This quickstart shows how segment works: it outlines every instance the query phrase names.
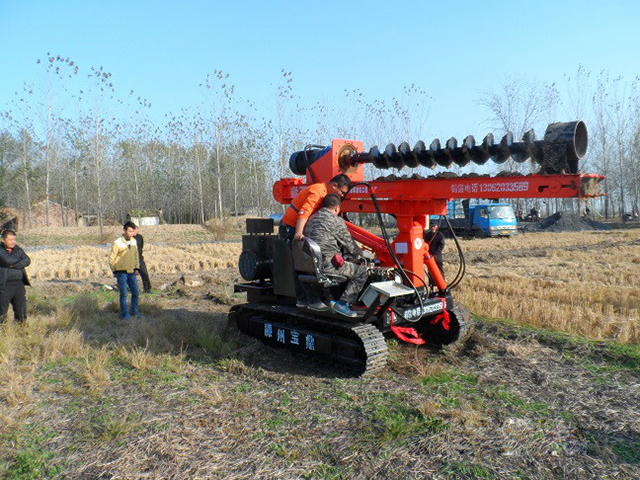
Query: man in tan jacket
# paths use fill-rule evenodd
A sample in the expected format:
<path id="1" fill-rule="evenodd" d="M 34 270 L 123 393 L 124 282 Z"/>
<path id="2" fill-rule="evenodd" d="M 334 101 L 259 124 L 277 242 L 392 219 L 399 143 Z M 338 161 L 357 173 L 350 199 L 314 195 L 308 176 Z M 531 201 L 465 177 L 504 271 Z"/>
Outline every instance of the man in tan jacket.
<path id="1" fill-rule="evenodd" d="M 114 241 L 109 258 L 110 267 L 116 279 L 119 292 L 120 309 L 122 318 L 127 320 L 134 316 L 142 317 L 138 311 L 139 287 L 136 276 L 135 270 L 139 269 L 139 258 L 136 241 L 134 237 L 136 225 L 133 222 L 129 221 L 123 225 L 123 236 Z M 129 312 L 127 307 L 127 287 L 131 292 L 131 308 Z"/>

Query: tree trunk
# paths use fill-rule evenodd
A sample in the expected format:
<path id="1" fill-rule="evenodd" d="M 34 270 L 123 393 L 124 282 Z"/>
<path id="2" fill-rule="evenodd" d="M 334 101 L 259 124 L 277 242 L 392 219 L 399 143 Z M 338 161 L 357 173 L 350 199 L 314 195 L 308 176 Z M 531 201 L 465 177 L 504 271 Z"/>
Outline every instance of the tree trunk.
<path id="1" fill-rule="evenodd" d="M 96 119 L 95 126 L 95 154 L 96 176 L 97 191 L 98 209 L 98 219 L 99 233 L 101 240 L 103 237 L 103 204 L 102 193 L 101 176 L 100 147 L 99 140 L 100 130 L 99 121 L 100 120 Z"/>
<path id="2" fill-rule="evenodd" d="M 238 209 L 237 200 L 238 196 L 237 185 L 237 168 L 234 168 L 234 211 L 236 218 L 238 215 Z"/>
<path id="3" fill-rule="evenodd" d="M 200 224 L 205 225 L 204 199 L 202 178 L 202 174 L 201 169 L 202 169 L 200 156 L 199 149 L 196 147 L 197 173 L 198 187 L 198 191 L 200 207 Z"/>
<path id="4" fill-rule="evenodd" d="M 50 145 L 50 124 L 51 110 L 52 108 L 50 100 L 48 105 L 47 126 L 46 135 L 45 158 L 46 181 L 45 192 L 46 201 L 45 206 L 45 222 L 46 226 L 49 226 L 49 212 L 50 190 L 50 157 L 49 153 Z"/>
<path id="5" fill-rule="evenodd" d="M 223 213 L 222 190 L 222 178 L 221 167 L 221 148 L 220 144 L 221 140 L 219 130 L 220 130 L 218 125 L 216 128 L 216 144 L 215 148 L 216 152 L 217 181 L 218 193 L 219 216 L 218 219 L 222 220 Z"/>
<path id="6" fill-rule="evenodd" d="M 50 174 L 49 165 L 48 144 L 45 151 L 45 224 L 48 228 L 49 224 L 49 204 Z"/>
<path id="7" fill-rule="evenodd" d="M 137 168 L 135 166 L 133 167 L 134 175 L 135 196 L 135 204 L 136 208 L 140 208 L 140 200 L 139 185 Z"/>
<path id="8" fill-rule="evenodd" d="M 30 188 L 29 173 L 30 168 L 27 160 L 26 133 L 26 132 L 23 132 L 23 157 L 24 175 L 25 185 L 26 201 L 28 213 L 28 222 L 29 228 L 32 228 L 32 209 Z"/>
<path id="9" fill-rule="evenodd" d="M 64 181 L 62 181 L 61 184 L 61 197 L 60 201 L 61 213 L 62 226 L 65 227 L 67 226 L 66 217 L 65 200 L 65 196 Z"/>
<path id="10" fill-rule="evenodd" d="M 79 205 L 78 182 L 78 171 L 77 164 L 78 162 L 77 159 L 74 163 L 74 184 L 75 216 L 75 220 L 76 226 L 77 226 L 79 218 Z"/>

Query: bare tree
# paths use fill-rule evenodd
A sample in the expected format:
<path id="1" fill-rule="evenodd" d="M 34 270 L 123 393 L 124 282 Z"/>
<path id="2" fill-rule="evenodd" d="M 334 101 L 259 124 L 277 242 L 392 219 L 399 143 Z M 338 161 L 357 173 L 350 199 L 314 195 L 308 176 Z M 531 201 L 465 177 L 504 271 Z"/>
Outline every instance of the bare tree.
<path id="1" fill-rule="evenodd" d="M 59 97 L 65 87 L 64 82 L 78 73 L 78 68 L 73 61 L 67 57 L 65 58 L 59 55 L 55 56 L 47 52 L 47 57 L 44 61 L 38 60 L 37 63 L 45 65 L 45 72 L 42 83 L 42 99 L 40 106 L 42 112 L 43 126 L 44 149 L 43 153 L 45 168 L 45 195 L 46 199 L 45 208 L 45 220 L 47 227 L 49 224 L 49 209 L 51 189 L 51 169 L 52 165 L 51 156 L 54 145 L 58 140 L 55 134 L 57 125 L 56 123 L 59 118 L 58 107 Z"/>
<path id="2" fill-rule="evenodd" d="M 487 120 L 490 128 L 501 135 L 507 132 L 512 132 L 516 141 L 520 139 L 527 130 L 540 126 L 539 122 L 551 119 L 555 117 L 556 108 L 559 102 L 559 93 L 555 84 L 537 83 L 531 83 L 523 79 L 510 77 L 501 83 L 496 91 L 490 92 L 486 91 L 482 92 L 479 104 L 487 109 L 490 115 Z M 503 165 L 497 165 L 498 169 L 513 172 L 522 167 L 517 164 L 511 158 Z M 536 167 L 531 160 L 528 164 L 530 172 L 535 171 Z M 531 206 L 530 202 L 524 201 L 523 205 L 525 209 Z"/>
<path id="3" fill-rule="evenodd" d="M 101 65 L 100 67 L 91 67 L 91 71 L 88 77 L 89 84 L 88 93 L 92 102 L 89 113 L 92 131 L 91 152 L 94 172 L 97 216 L 100 235 L 103 236 L 103 226 L 105 211 L 105 206 L 103 176 L 103 171 L 105 164 L 107 143 L 107 122 L 106 107 L 107 101 L 113 100 L 114 88 L 111 79 L 112 73 L 106 72 Z"/>
<path id="4" fill-rule="evenodd" d="M 286 171 L 287 153 L 288 147 L 286 139 L 287 129 L 288 125 L 287 122 L 291 107 L 290 104 L 295 98 L 292 85 L 293 80 L 291 71 L 288 72 L 283 69 L 281 71 L 282 77 L 277 86 L 276 102 L 277 120 L 278 142 L 279 174 L 284 178 Z"/>
<path id="5" fill-rule="evenodd" d="M 4 207 L 7 200 L 7 194 L 13 190 L 10 184 L 10 178 L 17 162 L 19 147 L 18 141 L 12 136 L 8 130 L 0 130 L 0 207 Z"/>
<path id="6" fill-rule="evenodd" d="M 486 107 L 490 113 L 488 121 L 492 129 L 503 132 L 509 131 L 513 132 L 515 138 L 520 138 L 529 129 L 536 126 L 543 119 L 555 116 L 555 109 L 559 101 L 559 92 L 554 84 L 537 83 L 533 84 L 521 79 L 509 78 L 500 85 L 498 92 L 483 92 L 479 104 Z"/>
<path id="7" fill-rule="evenodd" d="M 205 88 L 205 102 L 208 109 L 209 107 L 209 126 L 212 130 L 213 144 L 217 182 L 217 205 L 218 217 L 222 219 L 224 208 L 223 204 L 222 171 L 224 140 L 224 134 L 230 123 L 230 110 L 233 106 L 235 86 L 230 83 L 229 74 L 217 69 L 211 74 L 207 74 L 204 84 L 200 84 Z"/>
<path id="8" fill-rule="evenodd" d="M 591 72 L 587 70 L 583 65 L 579 65 L 575 75 L 571 76 L 565 75 L 566 85 L 567 107 L 566 110 L 570 118 L 575 118 L 583 120 L 587 120 L 590 113 L 589 105 L 591 101 L 592 88 L 591 79 Z"/>
<path id="9" fill-rule="evenodd" d="M 21 90 L 15 93 L 15 97 L 12 103 L 12 110 L 3 115 L 4 120 L 17 132 L 20 149 L 20 158 L 21 170 L 20 175 L 24 182 L 24 211 L 26 214 L 27 220 L 26 224 L 30 227 L 32 226 L 32 188 L 33 170 L 32 165 L 36 150 L 34 138 L 33 113 L 33 106 L 31 101 L 34 94 L 34 86 L 24 83 Z"/>
<path id="10" fill-rule="evenodd" d="M 600 168 L 601 174 L 608 178 L 610 174 L 609 132 L 611 124 L 611 119 L 609 109 L 609 95 L 608 88 L 610 82 L 608 72 L 604 71 L 599 74 L 596 83 L 596 89 L 592 97 L 593 111 L 595 120 L 597 144 L 599 148 Z M 604 195 L 604 210 L 605 218 L 609 219 L 611 198 L 609 194 L 608 183 L 606 180 L 602 186 Z"/>

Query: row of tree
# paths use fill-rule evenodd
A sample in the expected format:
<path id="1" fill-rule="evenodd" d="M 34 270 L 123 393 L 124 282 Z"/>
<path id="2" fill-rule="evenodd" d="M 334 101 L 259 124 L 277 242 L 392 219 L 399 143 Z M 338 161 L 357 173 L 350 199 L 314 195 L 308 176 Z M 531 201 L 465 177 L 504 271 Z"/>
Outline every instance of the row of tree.
<path id="1" fill-rule="evenodd" d="M 80 215 L 95 214 L 101 227 L 105 218 L 124 219 L 130 211 L 150 211 L 163 209 L 165 219 L 172 222 L 205 222 L 207 218 L 245 212 L 249 207 L 260 213 L 272 208 L 269 190 L 273 174 L 270 146 L 272 125 L 251 118 L 234 104 L 233 87 L 227 83 L 228 76 L 218 71 L 207 77 L 203 87 L 210 102 L 207 108 L 184 110 L 176 115 L 167 116 L 163 125 L 153 125 L 149 116 L 151 104 L 131 91 L 125 99 L 117 97 L 110 73 L 101 68 L 93 68 L 80 83 L 76 80 L 79 68 L 68 58 L 49 56 L 42 64 L 46 64 L 40 85 L 23 85 L 9 109 L 2 114 L 0 128 L 0 203 L 21 210 L 24 225 L 32 226 L 33 204 L 45 200 L 45 224 L 52 222 L 49 206 L 53 201 L 74 212 L 73 223 Z M 62 224 L 69 222 L 63 214 Z"/>
<path id="2" fill-rule="evenodd" d="M 110 73 L 97 66 L 83 73 L 71 58 L 49 55 L 39 62 L 41 77 L 37 83 L 24 85 L 0 117 L 0 205 L 20 210 L 24 227 L 32 225 L 33 205 L 44 200 L 46 225 L 53 221 L 48 205 L 55 201 L 73 213 L 72 219 L 62 215 L 62 224 L 74 223 L 80 215 L 95 214 L 101 227 L 107 217 L 122 221 L 128 212 L 163 209 L 166 221 L 182 223 L 204 223 L 207 219 L 248 213 L 258 215 L 278 210 L 270 191 L 275 179 L 289 175 L 288 156 L 308 144 L 325 144 L 332 138 L 360 138 L 368 147 L 402 139 L 413 141 L 424 138 L 432 99 L 416 85 L 405 87 L 400 95 L 389 100 L 370 100 L 360 91 L 345 91 L 336 103 L 304 104 L 294 91 L 292 73 L 284 71 L 274 90 L 274 112 L 259 112 L 253 103 L 238 96 L 228 74 L 215 69 L 201 84 L 203 103 L 166 116 L 161 124 L 151 121 L 151 103 L 131 91 L 125 96 L 117 92 Z M 608 176 L 604 189 L 608 195 L 592 207 L 609 217 L 638 207 L 640 194 L 640 98 L 637 80 L 629 83 L 603 72 L 595 76 L 581 68 L 574 77 L 567 77 L 562 93 L 555 84 L 533 84 L 517 79 L 508 79 L 494 91 L 479 93 L 479 102 L 487 108 L 488 120 L 497 136 L 510 129 L 517 137 L 533 126 L 539 130 L 560 116 L 584 119 L 590 127 L 590 152 L 584 165 L 591 171 Z M 507 167 L 522 170 L 521 164 Z M 528 171 L 535 171 L 535 165 L 528 165 Z"/>

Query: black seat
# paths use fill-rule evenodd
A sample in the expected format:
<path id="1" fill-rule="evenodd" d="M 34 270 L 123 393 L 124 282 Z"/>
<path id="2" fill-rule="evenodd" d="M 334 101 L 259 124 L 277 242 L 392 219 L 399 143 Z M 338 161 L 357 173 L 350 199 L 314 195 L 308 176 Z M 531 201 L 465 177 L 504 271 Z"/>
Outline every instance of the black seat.
<path id="1" fill-rule="evenodd" d="M 338 285 L 347 281 L 347 277 L 339 275 L 325 273 L 322 267 L 323 263 L 321 250 L 317 243 L 306 237 L 299 241 L 294 241 L 292 246 L 294 269 L 299 272 L 297 277 L 301 283 L 317 284 L 323 287 L 332 287 Z"/>

